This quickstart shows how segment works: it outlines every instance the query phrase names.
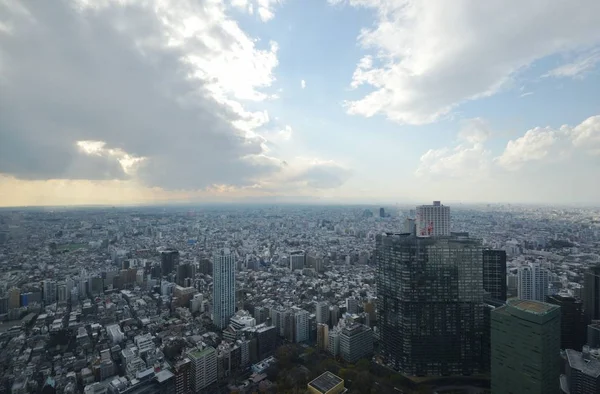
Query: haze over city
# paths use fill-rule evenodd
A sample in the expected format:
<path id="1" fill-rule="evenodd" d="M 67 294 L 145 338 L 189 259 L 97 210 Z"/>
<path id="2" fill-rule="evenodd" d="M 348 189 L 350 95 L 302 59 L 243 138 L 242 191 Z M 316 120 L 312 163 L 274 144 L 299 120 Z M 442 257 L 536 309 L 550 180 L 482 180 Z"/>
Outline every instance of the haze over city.
<path id="1" fill-rule="evenodd" d="M 328 1 L 268 0 L 144 1 L 59 1 L 30 2 L 4 0 L 0 2 L 0 206 L 96 204 L 122 205 L 179 202 L 257 201 L 351 203 L 412 203 L 436 198 L 451 202 L 486 202 L 590 204 L 598 203 L 600 159 L 599 1 L 513 2 L 332 0 Z"/>

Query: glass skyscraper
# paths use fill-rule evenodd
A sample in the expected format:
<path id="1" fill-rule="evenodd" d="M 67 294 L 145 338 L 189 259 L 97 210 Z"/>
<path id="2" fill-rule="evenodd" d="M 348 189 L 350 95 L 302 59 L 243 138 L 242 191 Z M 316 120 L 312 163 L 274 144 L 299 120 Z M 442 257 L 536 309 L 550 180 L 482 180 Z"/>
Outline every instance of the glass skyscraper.
<path id="1" fill-rule="evenodd" d="M 483 311 L 482 258 L 482 248 L 480 240 L 469 238 L 467 233 L 455 233 L 447 237 L 418 237 L 414 234 L 389 234 L 377 235 L 376 248 L 378 301 L 377 318 L 380 329 L 380 358 L 383 363 L 394 369 L 413 376 L 468 375 L 482 372 Z"/>

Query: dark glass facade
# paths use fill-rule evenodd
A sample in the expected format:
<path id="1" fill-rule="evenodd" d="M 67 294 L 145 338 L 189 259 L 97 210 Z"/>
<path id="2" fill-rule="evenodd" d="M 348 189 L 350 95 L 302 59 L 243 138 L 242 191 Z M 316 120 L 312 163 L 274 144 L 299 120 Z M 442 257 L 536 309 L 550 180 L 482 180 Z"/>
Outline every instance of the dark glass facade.
<path id="1" fill-rule="evenodd" d="M 588 321 L 596 320 L 600 320 L 600 265 L 598 266 L 592 267 L 585 272 L 584 277 L 584 310 L 587 317 Z"/>
<path id="2" fill-rule="evenodd" d="M 483 313 L 482 250 L 480 241 L 466 237 L 417 237 L 413 234 L 384 234 L 376 237 L 376 259 L 378 266 L 377 278 L 378 298 L 377 318 L 380 329 L 380 358 L 389 367 L 413 376 L 468 375 L 482 372 Z"/>
<path id="3" fill-rule="evenodd" d="M 548 394 L 558 394 L 560 385 L 560 308 L 554 305 L 537 301 L 510 299 L 506 305 L 495 309 L 491 312 L 491 338 L 492 360 L 491 377 L 492 393 L 497 394 L 518 394 L 525 393 Z"/>
<path id="4" fill-rule="evenodd" d="M 495 300 L 506 301 L 507 297 L 507 280 L 506 276 L 507 272 L 506 265 L 506 251 L 502 250 L 483 250 L 483 286 L 485 293 L 485 297 Z"/>
<path id="5" fill-rule="evenodd" d="M 587 334 L 587 327 L 585 315 L 583 313 L 583 305 L 581 301 L 573 297 L 558 295 L 553 295 L 546 297 L 548 303 L 560 306 L 561 320 L 561 349 L 572 349 L 580 351 L 585 343 Z"/>

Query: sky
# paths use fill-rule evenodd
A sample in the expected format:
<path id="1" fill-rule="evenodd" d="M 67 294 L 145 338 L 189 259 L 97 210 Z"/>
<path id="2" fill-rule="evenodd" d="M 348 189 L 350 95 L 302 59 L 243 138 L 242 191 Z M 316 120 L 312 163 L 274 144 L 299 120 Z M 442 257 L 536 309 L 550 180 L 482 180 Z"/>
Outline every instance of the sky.
<path id="1" fill-rule="evenodd" d="M 436 200 L 462 202 L 568 204 L 600 204 L 600 2 L 596 0 L 486 0 L 328 0 L 68 0 L 38 1 L 0 0 L 0 206 L 115 205 L 191 202 L 305 202 L 386 204 Z"/>

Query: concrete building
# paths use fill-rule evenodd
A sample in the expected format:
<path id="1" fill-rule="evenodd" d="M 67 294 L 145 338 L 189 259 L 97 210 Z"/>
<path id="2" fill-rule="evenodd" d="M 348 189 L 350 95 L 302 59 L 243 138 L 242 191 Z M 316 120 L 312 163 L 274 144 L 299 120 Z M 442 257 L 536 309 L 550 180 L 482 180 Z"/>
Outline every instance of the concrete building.
<path id="1" fill-rule="evenodd" d="M 415 227 L 417 236 L 450 236 L 450 207 L 442 205 L 439 201 L 434 201 L 432 205 L 421 205 L 416 208 L 416 212 Z"/>
<path id="2" fill-rule="evenodd" d="M 321 323 L 317 323 L 317 349 L 320 351 L 326 351 L 328 350 L 329 340 L 329 328 L 327 324 Z"/>
<path id="3" fill-rule="evenodd" d="M 346 300 L 346 311 L 349 313 L 354 314 L 358 313 L 358 300 L 354 297 L 348 297 Z"/>
<path id="4" fill-rule="evenodd" d="M 600 361 L 590 356 L 590 349 L 586 345 L 581 352 L 571 349 L 565 350 L 565 374 L 560 376 L 561 389 L 563 393 L 576 394 L 600 393 Z"/>
<path id="5" fill-rule="evenodd" d="M 56 281 L 52 280 L 45 280 L 42 282 L 43 288 L 43 296 L 44 302 L 46 305 L 51 304 L 56 302 L 57 294 L 57 288 Z"/>
<path id="6" fill-rule="evenodd" d="M 226 327 L 229 323 L 230 318 L 235 314 L 236 297 L 235 296 L 235 255 L 231 253 L 229 249 L 225 248 L 216 253 L 213 257 L 213 322 L 218 328 L 222 329 Z"/>
<path id="7" fill-rule="evenodd" d="M 294 314 L 294 325 L 295 333 L 294 337 L 296 343 L 304 342 L 308 341 L 309 337 L 309 313 L 305 310 L 297 310 Z"/>
<path id="8" fill-rule="evenodd" d="M 343 379 L 339 377 L 328 371 L 309 382 L 307 387 L 309 393 L 314 394 L 339 394 L 345 392 L 344 381 Z"/>
<path id="9" fill-rule="evenodd" d="M 21 303 L 20 297 L 21 293 L 19 288 L 15 287 L 8 289 L 8 309 L 16 309 L 20 307 L 20 303 Z"/>
<path id="10" fill-rule="evenodd" d="M 559 394 L 560 358 L 560 308 L 556 305 L 530 300 L 510 299 L 507 305 L 494 309 L 491 314 L 491 378 L 492 392 L 496 394 L 514 393 Z"/>
<path id="11" fill-rule="evenodd" d="M 210 346 L 203 349 L 198 349 L 191 351 L 187 354 L 192 363 L 192 383 L 194 392 L 199 392 L 216 381 L 217 379 L 217 357 L 216 350 Z"/>
<path id="12" fill-rule="evenodd" d="M 352 323 L 341 330 L 339 338 L 340 344 L 340 354 L 343 359 L 348 362 L 353 363 L 364 357 L 370 356 L 373 352 L 373 333 L 370 328 L 362 324 L 356 323 Z"/>
<path id="13" fill-rule="evenodd" d="M 538 263 L 529 263 L 526 265 L 520 266 L 518 270 L 518 298 L 524 300 L 533 300 L 543 302 L 545 302 L 548 295 L 549 272 Z"/>
<path id="14" fill-rule="evenodd" d="M 303 251 L 294 251 L 290 253 L 289 262 L 289 269 L 293 271 L 298 269 L 302 270 L 306 265 L 306 253 Z"/>
<path id="15" fill-rule="evenodd" d="M 322 324 L 328 324 L 329 322 L 329 306 L 328 302 L 324 301 L 320 301 L 316 303 L 316 322 Z"/>

